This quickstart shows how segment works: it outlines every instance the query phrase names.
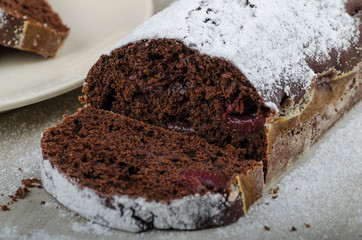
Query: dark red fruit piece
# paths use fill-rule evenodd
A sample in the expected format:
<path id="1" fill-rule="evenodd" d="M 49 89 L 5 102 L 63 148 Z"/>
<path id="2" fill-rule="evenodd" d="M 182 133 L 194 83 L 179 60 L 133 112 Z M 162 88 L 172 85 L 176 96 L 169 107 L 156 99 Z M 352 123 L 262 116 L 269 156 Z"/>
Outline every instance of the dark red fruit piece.
<path id="1" fill-rule="evenodd" d="M 200 193 L 205 191 L 206 189 L 198 179 L 189 179 L 183 178 L 178 177 L 178 178 L 172 180 L 172 182 L 177 184 L 185 188 L 191 192 L 194 193 Z"/>
<path id="2" fill-rule="evenodd" d="M 238 98 L 231 103 L 221 108 L 220 117 L 223 122 L 229 127 L 234 130 L 241 132 L 253 133 L 259 130 L 263 125 L 263 118 L 258 115 L 258 107 L 254 104 L 253 104 L 252 100 L 246 97 L 241 93 Z"/>
<path id="3" fill-rule="evenodd" d="M 188 189 L 189 191 L 198 193 L 203 192 L 207 189 L 214 189 L 219 190 L 225 188 L 227 183 L 227 179 L 226 177 L 219 174 L 203 170 L 184 170 L 186 171 L 181 171 L 178 175 L 176 179 L 172 180 L 173 182 L 178 184 Z"/>

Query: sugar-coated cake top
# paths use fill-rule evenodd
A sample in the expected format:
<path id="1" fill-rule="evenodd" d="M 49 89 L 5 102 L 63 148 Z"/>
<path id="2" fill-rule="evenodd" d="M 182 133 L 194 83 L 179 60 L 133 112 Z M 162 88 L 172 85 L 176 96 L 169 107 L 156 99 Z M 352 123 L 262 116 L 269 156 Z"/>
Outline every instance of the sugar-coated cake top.
<path id="1" fill-rule="evenodd" d="M 163 38 L 183 40 L 186 45 L 206 55 L 224 58 L 233 62 L 255 87 L 262 97 L 265 103 L 277 109 L 280 99 L 276 98 L 283 92 L 294 99 L 294 94 L 292 89 L 305 90 L 309 88 L 315 73 L 308 65 L 307 60 L 325 61 L 329 59 L 329 54 L 332 50 L 345 51 L 353 44 L 358 44 L 360 19 L 351 17 L 345 10 L 346 0 L 215 0 L 177 0 L 170 6 L 147 21 L 125 39 L 116 45 L 116 48 L 134 41 L 150 38 Z"/>

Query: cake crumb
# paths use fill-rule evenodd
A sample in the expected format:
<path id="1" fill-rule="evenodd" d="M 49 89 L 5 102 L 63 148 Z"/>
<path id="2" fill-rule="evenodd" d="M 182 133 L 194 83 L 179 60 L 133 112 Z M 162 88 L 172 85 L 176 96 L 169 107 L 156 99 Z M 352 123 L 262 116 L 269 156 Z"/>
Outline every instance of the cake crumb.
<path id="1" fill-rule="evenodd" d="M 277 194 L 279 190 L 279 187 L 275 188 L 274 189 L 272 188 L 269 189 L 269 194 Z"/>
<path id="2" fill-rule="evenodd" d="M 270 227 L 266 226 L 264 226 L 264 228 L 266 231 L 270 231 Z"/>
<path id="3" fill-rule="evenodd" d="M 272 199 L 274 199 L 278 198 L 278 195 L 279 187 L 278 187 L 274 189 L 272 188 L 270 188 L 269 193 L 270 194 L 272 195 Z"/>
<path id="4" fill-rule="evenodd" d="M 29 192 L 29 188 L 43 188 L 41 181 L 41 180 L 34 178 L 32 179 L 23 179 L 21 182 L 23 186 L 20 186 L 13 195 L 6 196 L 12 200 L 7 203 L 8 207 L 9 206 L 15 203 L 16 201 L 17 203 L 19 199 L 24 199 L 30 191 Z M 4 210 L 4 207 L 8 208 L 7 206 L 3 206 L 2 209 L 4 211 L 8 211 L 10 209 L 6 209 Z M 1 194 L 1 196 L 4 196 L 4 194 Z"/>
<path id="5" fill-rule="evenodd" d="M 42 200 L 40 203 L 40 205 L 45 205 L 46 202 Z"/>
<path id="6" fill-rule="evenodd" d="M 8 204 L 8 205 L 13 204 L 15 202 L 17 202 L 17 197 L 16 197 L 13 195 L 8 195 L 7 197 L 11 199 L 10 203 L 9 201 Z"/>
<path id="7" fill-rule="evenodd" d="M 304 224 L 306 228 L 310 228 L 310 224 L 304 223 Z"/>
<path id="8" fill-rule="evenodd" d="M 2 205 L 4 206 L 1 206 L 2 211 L 10 211 L 10 210 L 6 205 Z"/>
<path id="9" fill-rule="evenodd" d="M 19 171 L 22 171 L 22 168 L 18 168 Z"/>
<path id="10" fill-rule="evenodd" d="M 29 191 L 28 188 L 19 187 L 16 192 L 15 195 L 14 199 L 16 200 L 19 199 L 24 199 Z"/>
<path id="11" fill-rule="evenodd" d="M 34 178 L 30 179 L 29 177 L 28 179 L 24 179 L 21 181 L 24 186 L 28 188 L 42 188 L 42 185 L 41 180 Z"/>
<path id="12" fill-rule="evenodd" d="M 294 232 L 298 230 L 293 226 L 292 225 L 291 231 Z"/>

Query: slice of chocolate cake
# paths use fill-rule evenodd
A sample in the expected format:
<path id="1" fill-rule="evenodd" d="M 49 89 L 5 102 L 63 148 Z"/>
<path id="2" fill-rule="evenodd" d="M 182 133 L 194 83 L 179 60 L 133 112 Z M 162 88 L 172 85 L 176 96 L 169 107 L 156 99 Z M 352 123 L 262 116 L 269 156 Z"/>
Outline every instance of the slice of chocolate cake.
<path id="1" fill-rule="evenodd" d="M 69 28 L 63 24 L 58 14 L 54 12 L 48 3 L 44 0 L 0 0 L 0 44 L 4 46 L 37 53 L 46 58 L 54 57 L 59 49 L 63 44 L 69 33 Z"/>
<path id="2" fill-rule="evenodd" d="M 47 130 L 42 137 L 43 160 L 41 166 L 43 184 L 46 190 L 59 200 L 63 205 L 89 219 L 107 226 L 134 232 L 146 230 L 150 228 L 167 229 L 198 229 L 225 225 L 234 222 L 245 213 L 251 204 L 261 196 L 263 187 L 263 164 L 250 160 L 244 160 L 245 149 L 239 149 L 229 146 L 224 149 L 209 144 L 204 140 L 194 136 L 189 137 L 106 111 L 87 106 L 72 116 L 65 117 L 62 123 Z"/>
<path id="3" fill-rule="evenodd" d="M 322 0 L 318 1 L 302 0 L 254 1 L 236 0 L 225 1 L 209 0 L 202 1 L 185 0 L 176 2 L 143 24 L 113 49 L 102 56 L 89 72 L 85 81 L 83 102 L 99 108 L 108 110 L 175 131 L 204 138 L 210 143 L 223 147 L 229 145 L 246 150 L 245 158 L 264 161 L 266 184 L 276 177 L 286 166 L 307 149 L 348 110 L 362 98 L 361 50 L 362 44 L 362 2 L 358 0 Z"/>

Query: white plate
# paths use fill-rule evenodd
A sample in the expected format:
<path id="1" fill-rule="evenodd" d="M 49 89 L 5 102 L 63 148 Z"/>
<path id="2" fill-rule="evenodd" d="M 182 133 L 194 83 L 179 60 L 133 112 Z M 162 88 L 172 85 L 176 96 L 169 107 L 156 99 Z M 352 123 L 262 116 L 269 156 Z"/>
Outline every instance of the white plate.
<path id="1" fill-rule="evenodd" d="M 107 0 L 103 1 L 93 0 L 48 0 L 55 11 L 59 13 L 64 23 L 68 25 L 71 29 L 70 35 L 61 49 L 55 59 L 46 60 L 35 54 L 0 47 L 0 112 L 20 107 L 44 100 L 58 95 L 81 86 L 88 71 L 97 60 L 101 54 L 111 48 L 131 31 L 152 15 L 153 11 L 153 6 L 152 1 L 138 0 Z"/>

